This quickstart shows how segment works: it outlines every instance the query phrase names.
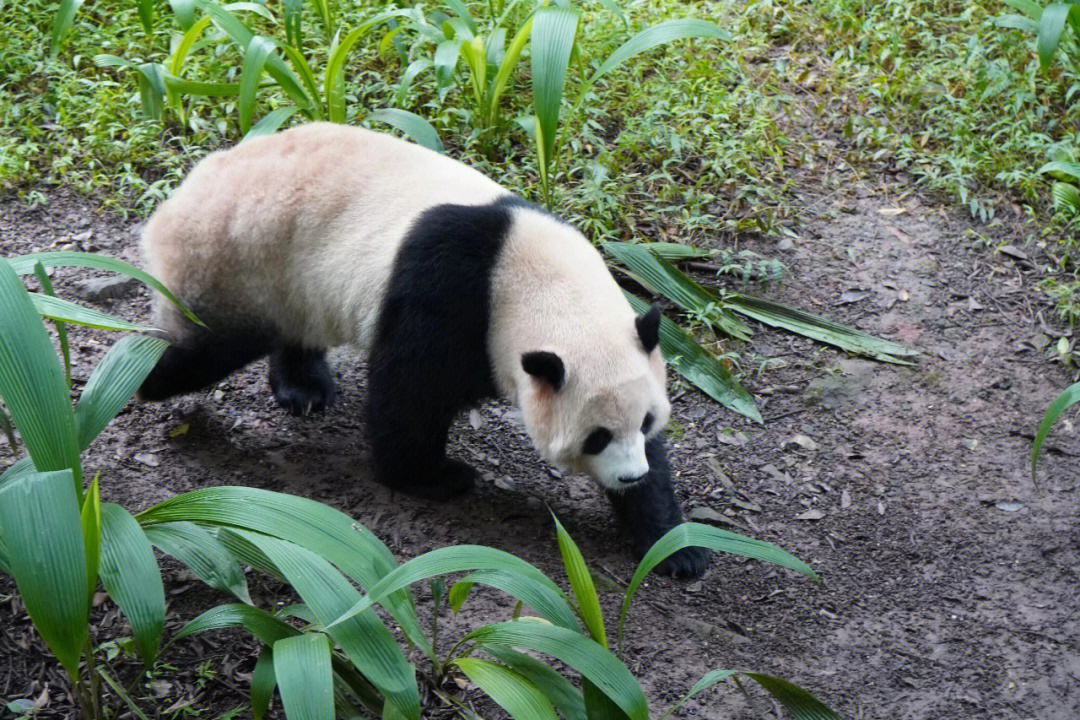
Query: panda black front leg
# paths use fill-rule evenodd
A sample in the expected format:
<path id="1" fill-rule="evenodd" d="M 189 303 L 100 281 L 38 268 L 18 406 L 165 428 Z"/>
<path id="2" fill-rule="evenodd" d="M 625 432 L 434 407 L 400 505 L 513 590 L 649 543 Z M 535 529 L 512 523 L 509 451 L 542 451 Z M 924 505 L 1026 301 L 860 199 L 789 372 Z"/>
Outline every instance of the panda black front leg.
<path id="1" fill-rule="evenodd" d="M 646 454 L 650 469 L 645 479 L 621 491 L 607 490 L 619 523 L 631 534 L 635 556 L 638 560 L 669 530 L 684 520 L 671 483 L 671 469 L 666 457 L 662 435 L 658 435 L 646 444 Z M 689 547 L 674 553 L 654 569 L 655 573 L 683 578 L 697 577 L 703 574 L 709 563 L 709 553 L 705 548 Z"/>
<path id="2" fill-rule="evenodd" d="M 278 348 L 271 357 L 269 375 L 269 384 L 278 403 L 294 415 L 306 415 L 328 409 L 333 403 L 336 393 L 332 372 L 327 362 L 325 350 L 305 348 L 298 345 L 287 344 Z"/>

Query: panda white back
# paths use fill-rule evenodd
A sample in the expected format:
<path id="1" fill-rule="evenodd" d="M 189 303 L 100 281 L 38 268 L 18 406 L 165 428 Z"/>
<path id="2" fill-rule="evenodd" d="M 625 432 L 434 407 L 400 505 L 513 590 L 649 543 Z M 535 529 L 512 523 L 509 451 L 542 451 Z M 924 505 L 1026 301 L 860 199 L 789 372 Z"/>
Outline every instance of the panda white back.
<path id="1" fill-rule="evenodd" d="M 397 490 L 443 500 L 470 489 L 476 474 L 470 466 L 445 456 L 446 434 L 456 414 L 486 397 L 502 395 L 521 407 L 526 431 L 543 458 L 566 470 L 587 472 L 602 483 L 640 553 L 682 517 L 671 487 L 661 431 L 669 416 L 664 363 L 658 348 L 659 312 L 638 319 L 595 248 L 576 229 L 514 196 L 472 168 L 418 146 L 364 129 L 315 122 L 205 157 L 147 223 L 142 242 L 149 269 L 200 316 L 207 328 L 188 322 L 164 298 L 155 298 L 155 321 L 173 342 L 139 390 L 143 400 L 159 400 L 208 386 L 261 357 L 270 355 L 269 384 L 279 404 L 297 415 L 320 411 L 333 403 L 336 382 L 325 356 L 328 347 L 352 343 L 364 353 L 368 366 L 366 414 L 375 479 Z M 696 576 L 706 567 L 704 555 L 691 549 L 674 556 L 659 571 Z"/>

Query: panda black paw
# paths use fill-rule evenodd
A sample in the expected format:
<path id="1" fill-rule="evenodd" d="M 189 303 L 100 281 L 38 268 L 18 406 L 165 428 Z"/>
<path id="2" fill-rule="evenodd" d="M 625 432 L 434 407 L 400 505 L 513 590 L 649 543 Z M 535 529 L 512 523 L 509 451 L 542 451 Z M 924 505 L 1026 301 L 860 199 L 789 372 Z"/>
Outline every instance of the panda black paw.
<path id="1" fill-rule="evenodd" d="M 697 578 L 703 575 L 709 564 L 710 553 L 707 549 L 699 547 L 686 547 L 671 555 L 653 569 L 653 573 L 683 579 Z"/>
<path id="2" fill-rule="evenodd" d="M 272 356 L 270 364 L 269 383 L 277 403 L 294 415 L 305 416 L 326 410 L 333 404 L 336 394 L 333 376 L 323 351 L 288 346 L 280 349 Z"/>
<path id="3" fill-rule="evenodd" d="M 435 469 L 425 474 L 431 479 L 425 484 L 413 484 L 398 488 L 414 496 L 436 501 L 445 501 L 469 492 L 473 488 L 478 472 L 465 462 L 447 458 Z"/>

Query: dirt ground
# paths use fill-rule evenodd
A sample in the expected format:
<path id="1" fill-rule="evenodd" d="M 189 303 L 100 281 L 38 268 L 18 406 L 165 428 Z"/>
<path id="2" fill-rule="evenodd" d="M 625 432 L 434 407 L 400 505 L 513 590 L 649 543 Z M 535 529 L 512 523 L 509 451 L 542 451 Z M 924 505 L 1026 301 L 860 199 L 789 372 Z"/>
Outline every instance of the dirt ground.
<path id="1" fill-rule="evenodd" d="M 1030 438 L 1046 406 L 1070 379 L 1041 349 L 1062 332 L 1037 290 L 1027 250 L 994 254 L 961 215 L 913 195 L 898 199 L 883 188 L 856 184 L 833 196 L 807 198 L 799 241 L 751 247 L 788 265 L 788 281 L 768 296 L 910 344 L 924 353 L 910 369 L 851 358 L 790 335 L 761 327 L 742 353 L 747 385 L 758 398 L 765 425 L 752 424 L 680 384 L 673 393 L 676 433 L 669 447 L 684 503 L 729 528 L 775 543 L 808 561 L 824 579 L 820 587 L 793 573 L 756 562 L 717 556 L 701 581 L 650 580 L 630 614 L 626 660 L 641 680 L 657 715 L 712 667 L 764 670 L 802 684 L 850 720 L 967 719 L 1075 720 L 1080 714 L 1080 438 L 1066 417 L 1052 433 L 1036 485 L 1028 473 Z M 84 460 L 89 471 L 100 471 L 104 498 L 137 510 L 174 494 L 211 485 L 240 484 L 305 495 L 337 507 L 374 530 L 402 560 L 453 542 L 486 544 L 518 554 L 558 579 L 561 567 L 545 502 L 556 512 L 596 568 L 621 583 L 633 573 L 625 541 L 616 536 L 604 495 L 585 478 L 559 478 L 537 459 L 506 405 L 489 404 L 457 423 L 450 453 L 480 467 L 487 478 L 470 496 L 445 506 L 394 494 L 368 479 L 365 430 L 359 419 L 365 373 L 354 358 L 338 355 L 339 403 L 322 418 L 292 418 L 273 405 L 261 362 L 212 389 L 167 404 L 130 406 L 95 443 Z M 202 707 L 209 718 L 242 704 L 257 647 L 236 633 L 179 642 L 162 655 L 176 670 L 159 670 L 139 694 L 157 696 L 158 717 L 180 717 Z M 0 251 L 5 255 L 72 245 L 137 261 L 135 222 L 97 213 L 89 202 L 52 190 L 49 205 L 30 210 L 12 198 L 0 201 Z M 69 716 L 73 709 L 54 661 L 45 658 L 7 578 L 0 581 L 0 700 L 38 699 L 43 717 Z M 222 599 L 204 589 L 177 565 L 166 563 L 170 631 Z M 683 717 L 750 718 L 778 712 L 762 695 L 756 713 L 733 686 L 721 686 L 686 705 Z M 510 616 L 514 603 L 494 592 L 473 597 L 458 618 L 443 618 L 441 637 L 457 637 L 468 627 Z M 73 343 L 76 378 L 82 382 L 113 339 L 104 333 L 79 331 Z M 130 287 L 100 305 L 129 318 L 146 319 L 146 291 Z M 124 632 L 125 621 L 107 601 L 99 609 L 101 642 Z M 291 600 L 274 584 L 253 580 L 253 594 L 261 605 Z M 70 298 L 73 282 L 92 273 L 58 271 L 54 284 Z M 621 591 L 604 593 L 605 608 L 613 618 Z M 0 442 L 0 467 L 14 459 L 6 442 Z M 428 613 L 429 592 L 417 587 L 418 603 Z M 996 241 L 1020 243 L 1002 231 Z"/>

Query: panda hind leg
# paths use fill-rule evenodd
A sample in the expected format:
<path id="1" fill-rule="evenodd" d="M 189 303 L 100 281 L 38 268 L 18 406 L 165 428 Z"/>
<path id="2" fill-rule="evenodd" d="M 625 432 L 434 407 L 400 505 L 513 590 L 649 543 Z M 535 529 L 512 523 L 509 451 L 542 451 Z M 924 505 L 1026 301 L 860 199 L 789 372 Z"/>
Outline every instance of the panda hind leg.
<path id="1" fill-rule="evenodd" d="M 307 415 L 325 410 L 332 406 L 336 395 L 335 385 L 332 372 L 327 361 L 325 349 L 312 349 L 293 344 L 286 344 L 278 347 L 271 356 L 268 380 L 275 398 L 280 405 L 294 415 Z"/>
<path id="2" fill-rule="evenodd" d="M 671 472 L 664 448 L 662 435 L 658 435 L 647 443 L 646 452 L 650 470 L 645 479 L 621 491 L 608 490 L 607 494 L 612 503 L 619 524 L 631 535 L 635 558 L 639 559 L 668 531 L 683 521 L 683 516 L 671 483 Z M 675 552 L 654 568 L 653 573 L 681 578 L 700 577 L 709 565 L 709 551 L 700 547 L 688 547 Z"/>

